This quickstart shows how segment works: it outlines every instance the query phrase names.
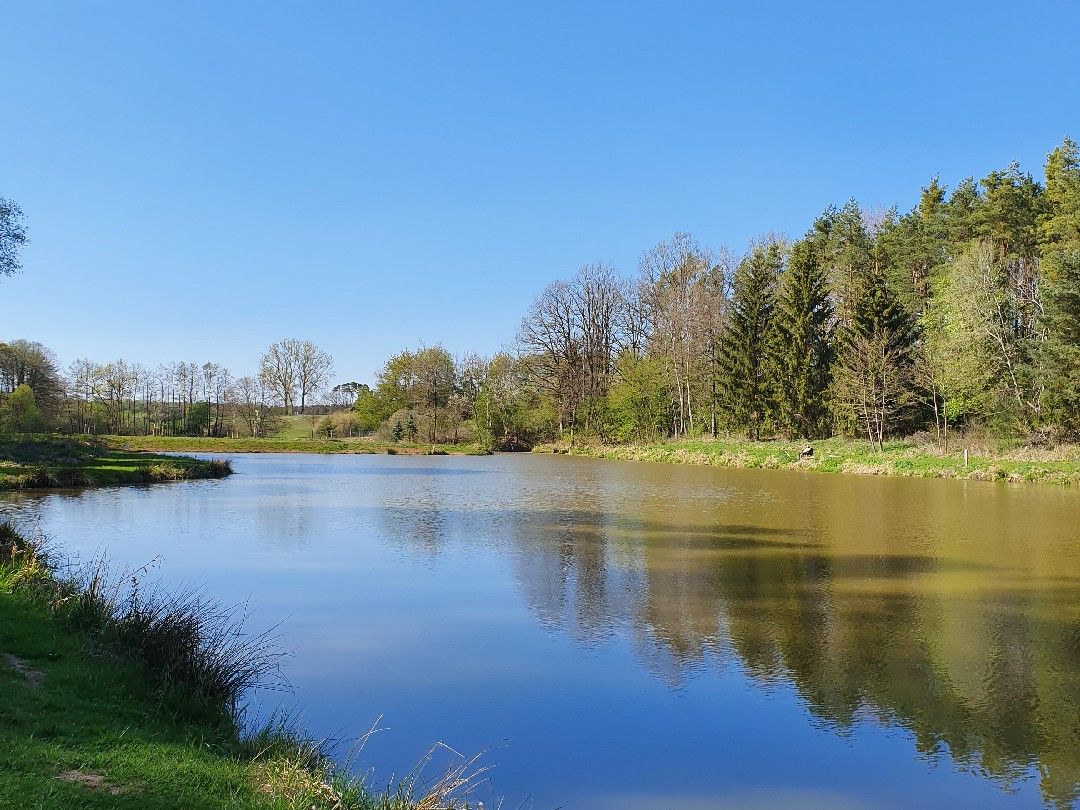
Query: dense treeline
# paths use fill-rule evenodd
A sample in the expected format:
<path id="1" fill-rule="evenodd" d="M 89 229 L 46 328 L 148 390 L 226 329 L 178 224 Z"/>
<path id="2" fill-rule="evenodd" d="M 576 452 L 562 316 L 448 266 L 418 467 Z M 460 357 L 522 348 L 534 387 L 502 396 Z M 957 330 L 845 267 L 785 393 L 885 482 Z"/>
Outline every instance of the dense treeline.
<path id="1" fill-rule="evenodd" d="M 378 433 L 386 438 L 419 441 L 475 440 L 504 449 L 585 435 L 615 442 L 736 432 L 754 439 L 776 436 L 809 439 L 837 434 L 861 436 L 879 448 L 887 438 L 929 430 L 946 448 L 951 430 L 976 426 L 1000 435 L 1038 441 L 1074 440 L 1080 433 L 1080 150 L 1068 138 L 1048 155 L 1041 183 L 1014 164 L 949 190 L 933 178 L 909 212 L 866 213 L 855 201 L 825 210 L 795 242 L 771 235 L 752 244 L 744 256 L 706 249 L 689 234 L 679 233 L 643 254 L 636 274 L 626 277 L 607 265 L 585 265 L 574 277 L 549 284 L 526 310 L 514 349 L 489 357 L 454 358 L 439 345 L 392 356 L 373 387 L 351 383 L 335 389 L 338 405 L 355 404 L 321 422 L 327 434 Z M 309 342 L 283 341 L 266 352 L 258 376 L 235 379 L 215 365 L 174 364 L 151 373 L 135 365 L 75 363 L 66 379 L 47 374 L 33 382 L 6 360 L 1 384 L 9 423 L 25 411 L 27 395 L 14 393 L 24 381 L 42 403 L 65 403 L 58 423 L 73 431 L 263 434 L 269 412 L 303 411 L 328 378 L 330 359 Z M 16 341 L 17 352 L 46 350 Z"/>
<path id="2" fill-rule="evenodd" d="M 931 430 L 946 447 L 950 430 L 978 425 L 1000 435 L 1040 440 L 1075 438 L 1080 430 L 1080 153 L 1069 138 L 1048 155 L 1042 184 L 1014 164 L 948 190 L 935 178 L 923 189 L 917 205 L 907 213 L 868 214 L 854 202 L 826 210 L 794 243 L 772 235 L 753 244 L 741 260 L 702 248 L 689 234 L 678 234 L 642 255 L 636 277 L 627 278 L 605 265 L 585 265 L 574 277 L 552 283 L 537 296 L 522 321 L 516 350 L 485 362 L 471 357 L 456 367 L 441 348 L 399 355 L 388 363 L 375 390 L 363 394 L 356 409 L 364 430 L 375 430 L 442 407 L 447 433 L 471 415 L 476 434 L 496 445 L 510 446 L 579 434 L 615 441 L 734 432 L 756 439 L 774 435 L 809 439 L 839 433 L 864 437 L 878 447 L 889 437 Z"/>
<path id="3" fill-rule="evenodd" d="M 58 431 L 79 434 L 225 436 L 263 436 L 274 430 L 281 415 L 311 412 L 314 399 L 319 401 L 313 411 L 323 414 L 334 403 L 348 408 L 355 399 L 355 383 L 324 390 L 333 366 L 330 356 L 309 341 L 282 340 L 268 348 L 261 360 L 258 375 L 235 377 L 228 368 L 216 363 L 175 362 L 152 369 L 122 360 L 99 364 L 81 358 L 62 371 L 53 353 L 41 344 L 24 340 L 0 342 L 0 432 Z"/>

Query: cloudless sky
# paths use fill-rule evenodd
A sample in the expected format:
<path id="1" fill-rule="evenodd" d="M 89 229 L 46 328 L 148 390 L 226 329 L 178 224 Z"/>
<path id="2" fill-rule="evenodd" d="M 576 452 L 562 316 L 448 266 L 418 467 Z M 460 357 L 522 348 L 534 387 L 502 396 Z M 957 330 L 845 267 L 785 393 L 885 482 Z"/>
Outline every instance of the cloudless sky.
<path id="1" fill-rule="evenodd" d="M 77 357 L 140 361 L 213 360 L 250 374 L 266 344 L 283 337 L 311 338 L 334 355 L 338 380 L 371 381 L 388 354 L 441 340 L 451 352 L 492 352 L 511 343 L 522 313 L 538 290 L 587 262 L 605 261 L 633 274 L 640 253 L 678 230 L 690 230 L 704 245 L 742 250 L 750 238 L 771 230 L 798 237 L 826 205 L 855 197 L 866 207 L 914 205 L 920 187 L 936 173 L 949 185 L 1017 161 L 1038 176 L 1045 156 L 1067 134 L 1080 138 L 1080 5 L 1072 2 L 637 2 L 121 3 L 0 0 L 0 193 L 23 206 L 31 232 L 22 275 L 0 280 L 0 337 L 43 341 L 66 364 Z"/>

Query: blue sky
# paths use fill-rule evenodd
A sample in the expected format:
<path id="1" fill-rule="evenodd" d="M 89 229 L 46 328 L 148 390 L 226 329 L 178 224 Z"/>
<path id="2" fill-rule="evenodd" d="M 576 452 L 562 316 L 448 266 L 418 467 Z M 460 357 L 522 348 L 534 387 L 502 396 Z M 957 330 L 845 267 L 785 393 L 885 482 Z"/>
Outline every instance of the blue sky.
<path id="1" fill-rule="evenodd" d="M 338 378 L 371 381 L 387 355 L 408 346 L 441 341 L 453 352 L 492 352 L 511 342 L 523 311 L 540 287 L 588 262 L 607 261 L 632 274 L 639 253 L 678 230 L 691 230 L 704 244 L 741 250 L 750 238 L 771 230 L 798 236 L 826 205 L 855 197 L 866 206 L 914 205 L 919 187 L 936 173 L 949 185 L 1017 160 L 1033 173 L 1064 135 L 1080 136 L 1080 7 L 1070 2 L 744 3 L 61 3 L 0 1 L 0 194 L 21 203 L 32 231 L 21 275 L 0 281 L 1 338 L 40 339 L 62 359 L 214 360 L 250 373 L 267 343 L 282 337 L 309 337 L 334 354 Z"/>

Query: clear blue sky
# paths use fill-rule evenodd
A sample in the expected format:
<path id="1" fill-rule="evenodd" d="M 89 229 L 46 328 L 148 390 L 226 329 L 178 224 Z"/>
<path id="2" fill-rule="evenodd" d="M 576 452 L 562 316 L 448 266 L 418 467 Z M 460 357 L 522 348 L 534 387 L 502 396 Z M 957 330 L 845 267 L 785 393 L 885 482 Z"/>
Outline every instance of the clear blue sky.
<path id="1" fill-rule="evenodd" d="M 866 206 L 914 204 L 919 187 L 937 172 L 948 185 L 1018 160 L 1033 173 L 1064 135 L 1080 136 L 1080 9 L 1072 2 L 750 3 L 299 3 L 29 2 L 0 2 L 0 193 L 21 203 L 32 230 L 23 275 L 0 281 L 0 338 L 27 337 L 51 346 L 62 359 L 214 360 L 250 373 L 266 343 L 287 336 L 311 338 L 334 354 L 339 379 L 371 380 L 388 353 L 441 340 L 452 352 L 492 352 L 512 341 L 520 316 L 537 289 L 586 262 L 607 261 L 633 273 L 639 253 L 677 230 L 690 230 L 706 245 L 740 248 L 768 229 L 798 236 L 826 205 L 855 197 Z"/>

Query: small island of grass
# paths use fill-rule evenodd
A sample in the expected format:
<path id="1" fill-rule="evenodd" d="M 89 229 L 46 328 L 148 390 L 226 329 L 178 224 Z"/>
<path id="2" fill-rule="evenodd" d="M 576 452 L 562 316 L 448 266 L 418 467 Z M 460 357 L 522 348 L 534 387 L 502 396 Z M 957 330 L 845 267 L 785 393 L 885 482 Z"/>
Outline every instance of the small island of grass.
<path id="1" fill-rule="evenodd" d="M 83 437 L 37 436 L 0 436 L 0 490 L 10 490 L 63 487 L 112 486 L 225 477 L 232 472 L 230 461 L 223 459 L 202 460 L 184 456 L 154 454 L 123 447 L 116 443 Z"/>

